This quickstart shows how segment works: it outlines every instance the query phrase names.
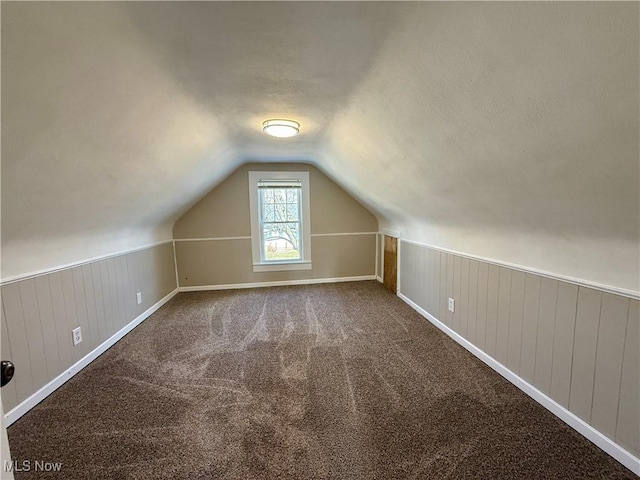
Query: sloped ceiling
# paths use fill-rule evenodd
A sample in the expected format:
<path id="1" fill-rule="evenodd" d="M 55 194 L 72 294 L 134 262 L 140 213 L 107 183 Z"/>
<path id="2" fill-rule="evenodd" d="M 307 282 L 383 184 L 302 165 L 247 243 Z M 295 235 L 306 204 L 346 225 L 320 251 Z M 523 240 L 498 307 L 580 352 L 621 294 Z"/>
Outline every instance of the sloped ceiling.
<path id="1" fill-rule="evenodd" d="M 244 2 L 2 3 L 2 277 L 6 278 L 172 238 L 170 229 L 177 218 L 239 165 L 248 161 L 308 161 L 318 166 L 375 212 L 383 226 L 401 231 L 404 238 L 634 291 L 640 290 L 640 187 L 638 3 L 364 3 Z M 266 137 L 258 128 L 263 119 L 282 116 L 302 122 L 302 135 L 285 141 Z"/>

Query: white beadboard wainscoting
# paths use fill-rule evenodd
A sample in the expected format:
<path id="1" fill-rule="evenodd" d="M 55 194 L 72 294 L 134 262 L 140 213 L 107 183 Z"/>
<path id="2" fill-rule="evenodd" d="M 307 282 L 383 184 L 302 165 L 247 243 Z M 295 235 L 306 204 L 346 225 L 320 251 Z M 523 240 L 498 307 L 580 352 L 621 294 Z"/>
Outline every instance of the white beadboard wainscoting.
<path id="1" fill-rule="evenodd" d="M 640 409 L 639 346 L 640 302 L 632 296 L 614 293 L 445 251 L 402 239 L 399 262 L 399 296 L 424 315 L 439 328 L 540 403 L 640 476 Z M 448 310 L 448 298 L 455 299 L 454 313 Z"/>
<path id="2" fill-rule="evenodd" d="M 127 252 L 48 273 L 40 272 L 33 276 L 6 283 L 1 286 L 1 337 L 2 359 L 14 361 L 16 371 L 13 380 L 2 389 L 2 401 L 7 422 L 13 422 L 71 377 L 177 293 L 173 246 L 171 241 L 144 249 Z M 82 331 L 82 342 L 73 347 L 72 330 L 80 325 Z M 140 291 L 143 301 L 138 305 L 136 295 Z"/>

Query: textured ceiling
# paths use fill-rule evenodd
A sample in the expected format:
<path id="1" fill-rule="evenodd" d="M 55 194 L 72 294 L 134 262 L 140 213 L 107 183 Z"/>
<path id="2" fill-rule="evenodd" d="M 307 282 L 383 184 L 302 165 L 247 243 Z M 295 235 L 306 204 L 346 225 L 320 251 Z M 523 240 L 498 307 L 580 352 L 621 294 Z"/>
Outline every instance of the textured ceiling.
<path id="1" fill-rule="evenodd" d="M 170 238 L 171 226 L 180 215 L 240 164 L 249 161 L 308 161 L 317 165 L 377 214 L 383 226 L 400 230 L 407 238 L 525 266 L 633 290 L 639 290 L 640 190 L 637 3 L 552 3 L 246 2 L 2 3 L 2 278 L 8 277 Z M 282 116 L 302 122 L 302 135 L 286 141 L 266 137 L 258 128 L 263 119 Z"/>

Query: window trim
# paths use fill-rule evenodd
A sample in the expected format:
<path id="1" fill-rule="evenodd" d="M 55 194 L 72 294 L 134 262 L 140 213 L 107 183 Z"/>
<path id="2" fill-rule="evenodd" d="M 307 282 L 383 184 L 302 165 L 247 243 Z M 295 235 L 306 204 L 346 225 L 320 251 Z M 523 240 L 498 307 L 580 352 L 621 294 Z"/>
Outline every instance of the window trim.
<path id="1" fill-rule="evenodd" d="M 310 206 L 309 172 L 291 171 L 248 171 L 252 250 L 252 262 L 253 272 L 308 270 L 312 269 L 311 254 Z M 300 213 L 302 217 L 301 222 L 301 235 L 302 259 L 286 261 L 263 261 L 260 227 L 258 182 L 262 180 L 267 181 L 277 180 L 282 181 L 298 181 L 302 184 L 300 201 L 301 205 Z"/>

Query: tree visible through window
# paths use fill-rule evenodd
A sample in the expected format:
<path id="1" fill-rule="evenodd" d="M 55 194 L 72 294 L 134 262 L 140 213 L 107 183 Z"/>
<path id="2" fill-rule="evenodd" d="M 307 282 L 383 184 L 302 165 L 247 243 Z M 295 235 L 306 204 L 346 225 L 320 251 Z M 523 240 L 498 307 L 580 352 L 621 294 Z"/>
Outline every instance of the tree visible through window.
<path id="1" fill-rule="evenodd" d="M 261 234 L 262 258 L 266 261 L 298 260 L 302 258 L 300 241 L 301 223 L 300 213 L 301 187 L 300 183 L 290 182 L 269 182 L 259 186 L 260 215 L 261 219 Z"/>
<path id="2" fill-rule="evenodd" d="M 252 171 L 248 172 L 251 228 L 252 268 L 254 272 L 297 270 L 311 270 L 310 201 L 309 173 L 304 171 Z"/>

